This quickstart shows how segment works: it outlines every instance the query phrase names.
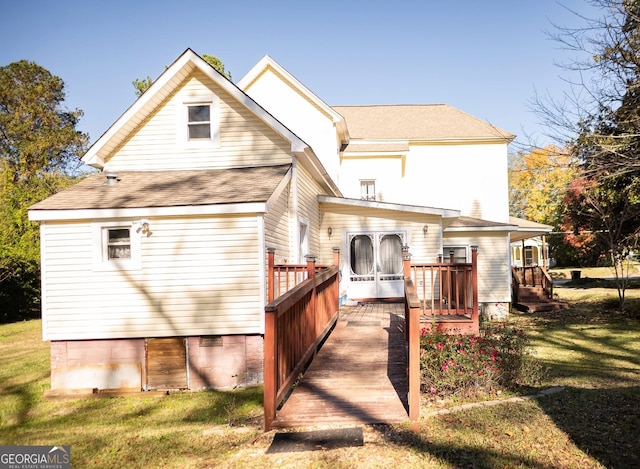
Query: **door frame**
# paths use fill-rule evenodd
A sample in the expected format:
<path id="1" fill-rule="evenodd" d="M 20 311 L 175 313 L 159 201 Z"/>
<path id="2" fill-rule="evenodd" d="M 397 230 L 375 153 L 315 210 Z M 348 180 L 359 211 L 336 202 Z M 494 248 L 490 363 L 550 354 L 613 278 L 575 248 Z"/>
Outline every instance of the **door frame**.
<path id="1" fill-rule="evenodd" d="M 354 299 L 398 298 L 402 296 L 404 291 L 404 279 L 402 269 L 396 274 L 383 274 L 380 269 L 380 243 L 384 235 L 399 235 L 402 246 L 408 244 L 409 229 L 405 228 L 368 228 L 345 230 L 344 244 L 345 260 L 345 277 L 348 282 L 346 286 L 348 297 Z M 373 249 L 372 273 L 362 274 L 363 279 L 359 281 L 354 278 L 358 275 L 352 273 L 351 242 L 354 237 L 363 235 L 368 236 L 372 239 Z M 386 275 L 399 278 L 384 280 L 380 278 Z M 371 281 L 365 279 L 367 277 L 374 277 Z"/>

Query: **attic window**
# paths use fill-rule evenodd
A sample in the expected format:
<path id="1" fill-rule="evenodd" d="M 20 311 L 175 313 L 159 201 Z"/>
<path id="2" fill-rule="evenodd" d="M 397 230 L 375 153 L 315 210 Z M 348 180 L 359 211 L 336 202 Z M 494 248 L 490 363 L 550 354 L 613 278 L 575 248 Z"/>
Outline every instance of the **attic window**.
<path id="1" fill-rule="evenodd" d="M 197 105 L 188 105 L 188 140 L 211 140 L 211 106 L 208 104 L 199 104 Z"/>

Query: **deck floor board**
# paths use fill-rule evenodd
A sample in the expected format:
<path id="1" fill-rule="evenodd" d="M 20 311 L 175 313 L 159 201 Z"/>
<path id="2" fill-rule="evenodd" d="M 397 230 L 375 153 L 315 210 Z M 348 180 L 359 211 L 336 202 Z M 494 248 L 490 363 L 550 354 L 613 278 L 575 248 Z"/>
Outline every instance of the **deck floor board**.
<path id="1" fill-rule="evenodd" d="M 408 421 L 407 404 L 407 358 L 404 328 L 404 305 L 395 303 L 365 303 L 364 305 L 341 307 L 339 319 L 336 326 L 294 390 L 277 414 L 272 426 L 281 428 L 328 424 L 396 423 Z"/>

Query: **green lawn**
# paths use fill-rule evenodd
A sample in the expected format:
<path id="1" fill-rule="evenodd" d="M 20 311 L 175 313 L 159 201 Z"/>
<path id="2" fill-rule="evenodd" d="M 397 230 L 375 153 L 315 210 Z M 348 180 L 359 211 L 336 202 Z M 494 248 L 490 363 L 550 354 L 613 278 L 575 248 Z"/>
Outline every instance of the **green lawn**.
<path id="1" fill-rule="evenodd" d="M 351 468 L 424 467 L 447 468 L 469 467 L 490 468 L 517 467 L 538 468 L 640 467 L 640 316 L 633 313 L 619 313 L 610 308 L 615 290 L 556 288 L 558 295 L 574 304 L 569 310 L 529 315 L 514 312 L 508 320 L 531 334 L 538 358 L 550 369 L 542 387 L 564 386 L 564 391 L 541 398 L 507 403 L 504 395 L 492 397 L 505 402 L 496 405 L 467 409 L 436 416 L 429 414 L 435 409 L 456 407 L 460 402 L 424 402 L 420 432 L 413 432 L 402 426 L 365 426 L 365 446 L 300 453 L 266 454 L 274 433 L 262 433 L 261 388 L 231 392 L 185 392 L 163 397 L 45 399 L 42 394 L 49 386 L 49 344 L 40 340 L 40 320 L 0 326 L 0 445 L 71 445 L 72 467 L 230 467 Z M 638 296 L 634 289 L 629 296 Z"/>

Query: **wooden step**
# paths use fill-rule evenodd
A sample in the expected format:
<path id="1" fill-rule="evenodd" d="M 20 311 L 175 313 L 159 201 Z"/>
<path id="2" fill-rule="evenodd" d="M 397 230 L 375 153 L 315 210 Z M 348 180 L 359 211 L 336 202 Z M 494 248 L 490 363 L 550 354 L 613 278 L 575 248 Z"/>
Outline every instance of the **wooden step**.
<path id="1" fill-rule="evenodd" d="M 521 300 L 513 306 L 520 311 L 527 312 L 539 312 L 552 311 L 564 309 L 569 308 L 568 304 L 560 302 L 555 302 L 550 300 L 544 301 L 524 301 Z"/>

